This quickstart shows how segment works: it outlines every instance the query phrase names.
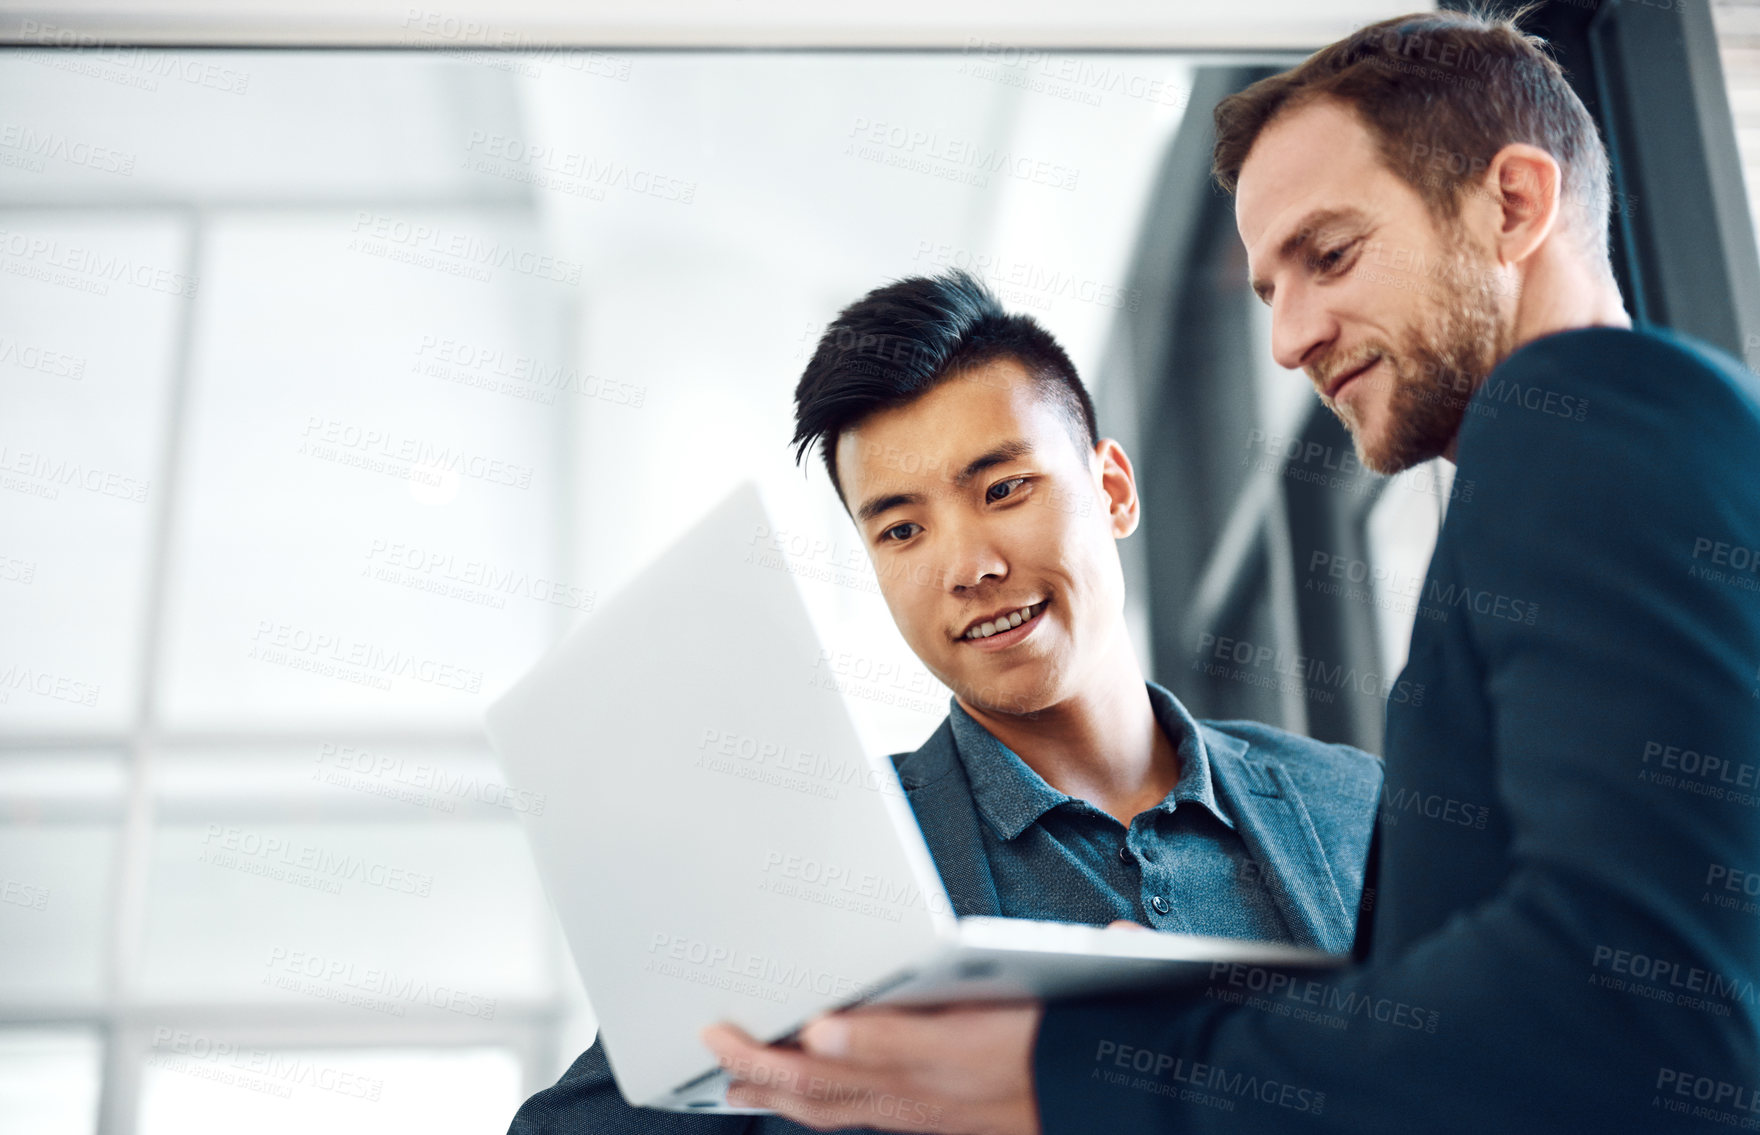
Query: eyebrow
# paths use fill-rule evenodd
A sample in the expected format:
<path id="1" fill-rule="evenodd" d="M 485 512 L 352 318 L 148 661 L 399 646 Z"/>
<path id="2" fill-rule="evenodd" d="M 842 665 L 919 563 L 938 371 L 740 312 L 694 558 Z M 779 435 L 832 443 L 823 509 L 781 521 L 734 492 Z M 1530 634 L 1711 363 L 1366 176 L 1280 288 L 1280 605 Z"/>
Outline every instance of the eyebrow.
<path id="1" fill-rule="evenodd" d="M 1294 232 L 1282 242 L 1274 258 L 1276 262 L 1288 261 L 1302 251 L 1321 228 L 1343 221 L 1362 221 L 1365 215 L 1355 207 L 1317 209 L 1304 216 Z M 1273 288 L 1270 282 L 1263 279 L 1254 279 L 1251 283 L 1251 289 L 1260 300 L 1268 304 Z"/>
<path id="2" fill-rule="evenodd" d="M 1031 444 L 1023 440 L 1015 439 L 1001 443 L 969 462 L 955 478 L 953 483 L 962 488 L 985 469 L 1030 455 L 1033 451 Z M 925 503 L 924 495 L 917 493 L 891 493 L 871 498 L 860 506 L 855 516 L 859 523 L 865 523 L 895 507 Z"/>

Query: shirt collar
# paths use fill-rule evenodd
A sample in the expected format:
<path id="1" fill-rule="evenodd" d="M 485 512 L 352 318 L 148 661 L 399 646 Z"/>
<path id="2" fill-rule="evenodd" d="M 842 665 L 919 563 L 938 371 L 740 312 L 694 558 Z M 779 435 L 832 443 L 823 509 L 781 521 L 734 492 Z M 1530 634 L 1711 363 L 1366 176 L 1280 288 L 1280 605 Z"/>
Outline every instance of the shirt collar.
<path id="1" fill-rule="evenodd" d="M 950 697 L 950 720 L 958 754 L 964 765 L 976 808 L 995 832 L 1004 840 L 1012 840 L 1045 813 L 1076 798 L 1056 790 Z M 1236 825 L 1217 800 L 1209 756 L 1198 723 L 1172 693 L 1152 680 L 1145 683 L 1154 716 L 1163 732 L 1175 741 L 1182 768 L 1179 781 L 1155 809 L 1172 813 L 1180 802 L 1189 801 L 1201 805 L 1232 830 Z"/>

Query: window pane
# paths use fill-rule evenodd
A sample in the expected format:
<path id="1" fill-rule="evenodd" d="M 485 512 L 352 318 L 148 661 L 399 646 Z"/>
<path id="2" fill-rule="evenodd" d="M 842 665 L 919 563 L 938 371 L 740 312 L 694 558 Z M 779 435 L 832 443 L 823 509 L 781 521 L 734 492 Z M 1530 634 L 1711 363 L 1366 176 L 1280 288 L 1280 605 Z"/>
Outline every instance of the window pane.
<path id="1" fill-rule="evenodd" d="M 537 879 L 524 834 L 513 821 L 423 820 L 412 823 L 288 823 L 216 816 L 203 823 L 163 823 L 155 834 L 139 987 L 144 998 L 156 1002 L 236 1003 L 242 1000 L 291 1008 L 332 1007 L 342 1022 L 430 1019 L 452 1023 L 495 1020 L 555 993 L 550 950 L 552 918 Z"/>
<path id="2" fill-rule="evenodd" d="M 99 1006 L 104 992 L 117 833 L 123 786 L 122 762 L 112 755 L 89 753 L 11 754 L 0 761 L 0 1006 L 19 1011 L 49 1011 L 66 1006 L 90 1009 Z"/>
<path id="3" fill-rule="evenodd" d="M 135 706 L 144 569 L 151 518 L 164 490 L 158 468 L 168 375 L 180 306 L 195 282 L 187 273 L 183 226 L 170 216 L 0 212 L 0 627 L 0 725 L 16 727 L 116 728 Z"/>
<path id="4" fill-rule="evenodd" d="M 57 1029 L 0 1029 L 0 1130 L 41 1135 L 89 1135 L 96 1129 L 101 1049 L 99 1036 L 90 1030 Z"/>
<path id="5" fill-rule="evenodd" d="M 449 149 L 458 131 L 496 129 L 508 115 L 515 83 L 506 73 L 442 57 L 390 52 L 170 51 L 126 48 L 79 53 L 8 50 L 0 61 L 0 105 L 8 106 L 8 132 L 0 136 L 0 194 L 43 200 L 133 197 L 211 202 L 285 200 L 317 196 L 333 200 L 483 194 L 480 179 L 461 168 Z"/>
<path id="6" fill-rule="evenodd" d="M 1369 515 L 1367 526 L 1368 559 L 1376 571 L 1369 579 L 1345 581 L 1347 593 L 1374 605 L 1384 673 L 1390 681 L 1405 665 L 1413 628 L 1422 599 L 1424 581 L 1454 480 L 1454 465 L 1439 458 L 1404 471 L 1388 480 Z"/>
<path id="7" fill-rule="evenodd" d="M 1752 0 L 1714 0 L 1711 8 L 1749 206 L 1756 232 L 1760 234 L 1760 4 Z M 1743 344 L 1742 357 L 1750 368 L 1760 368 L 1760 343 L 1751 338 Z"/>
<path id="8" fill-rule="evenodd" d="M 394 215 L 366 212 L 238 217 L 215 223 L 207 240 L 205 309 L 193 378 L 185 498 L 175 539 L 166 654 L 165 715 L 175 725 L 269 727 L 339 721 L 477 725 L 481 707 L 541 650 L 553 615 L 590 606 L 592 591 L 552 570 L 555 413 L 539 401 L 500 394 L 500 385 L 539 394 L 531 381 L 498 375 L 521 358 L 557 359 L 556 333 L 546 313 L 572 289 L 565 283 L 417 249 L 417 264 L 393 257 L 431 240 L 517 257 L 541 247 L 530 223 L 515 215 L 426 212 Z M 488 367 L 465 365 L 480 350 L 497 356 Z"/>
<path id="9" fill-rule="evenodd" d="M 496 1048 L 307 1050 L 257 1048 L 190 1030 L 159 1036 L 142 1069 L 139 1135 L 311 1135 L 383 1135 L 387 1132 L 420 1132 L 424 1135 L 471 1135 L 504 1130 L 522 1098 L 518 1061 L 511 1051 Z"/>

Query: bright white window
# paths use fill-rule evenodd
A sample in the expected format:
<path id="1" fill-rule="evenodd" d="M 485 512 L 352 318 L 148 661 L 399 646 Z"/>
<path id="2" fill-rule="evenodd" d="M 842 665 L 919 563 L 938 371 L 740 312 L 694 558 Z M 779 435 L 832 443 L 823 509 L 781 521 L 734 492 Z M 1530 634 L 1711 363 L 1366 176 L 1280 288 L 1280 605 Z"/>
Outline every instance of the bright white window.
<path id="1" fill-rule="evenodd" d="M 875 590 L 857 537 L 816 463 L 803 474 L 790 454 L 793 386 L 821 329 L 845 304 L 893 278 L 966 267 L 1058 335 L 1098 394 L 1151 181 L 1184 108 L 1189 65 L 1173 56 L 1020 57 L 981 48 L 957 55 L 806 53 L 0 52 L 0 487 L 0 944 L 0 1009 L 66 1026 L 11 1032 L 0 1055 L 0 1129 L 90 1131 L 100 1104 L 109 1123 L 146 1132 L 501 1130 L 525 1095 L 553 1081 L 592 1039 L 594 1023 L 517 822 L 539 785 L 506 785 L 480 731 L 485 704 L 741 478 L 758 478 L 791 534 L 780 554 L 838 559 L 841 576 L 802 584 L 827 643 L 931 692 L 913 706 L 858 691 L 849 701 L 867 743 L 888 752 L 917 746 L 946 713 L 946 695 L 910 654 Z M 175 1049 L 182 1034 L 227 1043 L 271 1071 L 247 1085 L 239 1067 Z M 383 1083 L 374 1102 L 298 1079 L 303 1068 L 329 1083 Z"/>

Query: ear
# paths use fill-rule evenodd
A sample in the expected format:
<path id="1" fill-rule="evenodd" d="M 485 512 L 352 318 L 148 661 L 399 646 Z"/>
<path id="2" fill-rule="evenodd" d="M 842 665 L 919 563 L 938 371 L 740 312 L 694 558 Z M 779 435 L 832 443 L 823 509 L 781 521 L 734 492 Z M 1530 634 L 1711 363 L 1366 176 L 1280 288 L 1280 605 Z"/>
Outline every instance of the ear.
<path id="1" fill-rule="evenodd" d="M 1108 508 L 1114 537 L 1121 538 L 1130 535 L 1137 527 L 1140 517 L 1140 503 L 1135 484 L 1134 473 L 1130 460 L 1118 442 L 1110 438 L 1103 438 L 1096 444 L 1091 464 L 1098 480 L 1097 503 L 1102 503 Z"/>
<path id="2" fill-rule="evenodd" d="M 1558 225 L 1561 197 L 1561 172 L 1557 161 L 1547 151 L 1526 143 L 1511 143 L 1498 151 L 1489 164 L 1482 185 L 1486 198 L 1497 213 L 1491 244 L 1500 263 L 1513 265 L 1525 260 L 1541 247 Z"/>

